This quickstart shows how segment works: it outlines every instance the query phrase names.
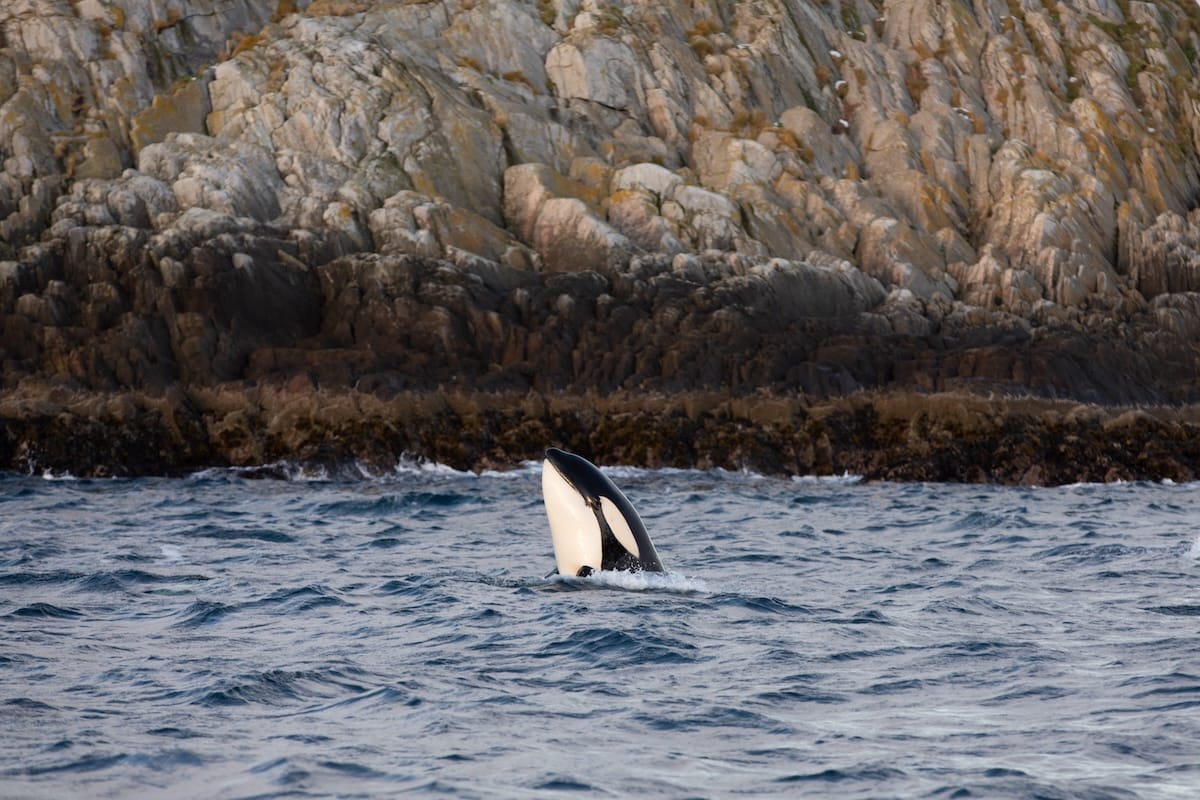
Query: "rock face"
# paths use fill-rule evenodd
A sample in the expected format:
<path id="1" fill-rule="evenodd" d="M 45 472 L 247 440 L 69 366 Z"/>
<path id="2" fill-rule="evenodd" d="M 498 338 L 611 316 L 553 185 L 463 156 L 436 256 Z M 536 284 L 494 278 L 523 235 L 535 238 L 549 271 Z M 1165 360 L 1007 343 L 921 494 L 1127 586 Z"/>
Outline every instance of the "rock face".
<path id="1" fill-rule="evenodd" d="M 718 392 L 830 398 L 866 389 L 1028 394 L 1104 403 L 1200 402 L 1200 101 L 1200 9 L 1192 2 L 1060 2 L 1052 6 L 985 0 L 608 2 L 604 0 L 384 0 L 370 3 L 293 0 L 13 0 L 0 9 L 0 389 L 35 386 L 104 392 L 201 390 L 236 382 L 384 395 L 451 387 L 510 392 Z"/>

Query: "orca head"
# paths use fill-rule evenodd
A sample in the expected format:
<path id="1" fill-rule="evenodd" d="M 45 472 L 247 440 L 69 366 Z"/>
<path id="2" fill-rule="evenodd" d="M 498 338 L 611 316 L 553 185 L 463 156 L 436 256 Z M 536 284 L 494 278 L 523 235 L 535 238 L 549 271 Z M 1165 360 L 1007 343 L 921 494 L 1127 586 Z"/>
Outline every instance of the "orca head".
<path id="1" fill-rule="evenodd" d="M 570 576 L 587 575 L 598 570 L 663 571 L 663 567 L 642 521 L 624 494 L 590 462 L 580 456 L 555 448 L 548 448 L 542 471 L 542 488 L 557 566 L 557 573 Z"/>

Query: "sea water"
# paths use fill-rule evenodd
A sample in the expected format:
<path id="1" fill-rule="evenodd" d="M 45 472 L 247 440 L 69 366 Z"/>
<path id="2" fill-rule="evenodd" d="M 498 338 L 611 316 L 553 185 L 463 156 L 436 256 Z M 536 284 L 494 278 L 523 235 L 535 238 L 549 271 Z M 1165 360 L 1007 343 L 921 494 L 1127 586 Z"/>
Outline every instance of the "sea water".
<path id="1" fill-rule="evenodd" d="M 723 472 L 607 470 L 641 512 L 669 574 L 555 578 L 537 464 L 510 472 L 475 475 L 434 468 L 406 468 L 385 476 L 293 474 L 290 479 L 253 479 L 254 473 L 210 471 L 183 479 L 87 480 L 0 476 L 0 793 L 1 797 L 585 797 L 1196 797 L 1200 786 L 1200 485 L 1084 485 L 1056 488 L 875 484 L 843 479 L 789 480 Z"/>

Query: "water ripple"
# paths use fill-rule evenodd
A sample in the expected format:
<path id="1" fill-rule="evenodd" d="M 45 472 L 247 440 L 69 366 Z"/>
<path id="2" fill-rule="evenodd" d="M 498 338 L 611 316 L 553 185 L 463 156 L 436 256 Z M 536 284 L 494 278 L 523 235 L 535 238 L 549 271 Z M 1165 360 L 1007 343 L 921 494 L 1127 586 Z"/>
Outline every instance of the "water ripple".
<path id="1" fill-rule="evenodd" d="M 216 601 L 198 600 L 188 605 L 180 614 L 181 619 L 175 625 L 179 627 L 190 628 L 210 625 L 218 622 L 234 611 L 233 607 Z"/>
<path id="2" fill-rule="evenodd" d="M 629 631 L 606 628 L 592 628 L 574 632 L 568 637 L 558 639 L 544 646 L 531 655 L 536 658 L 552 658 L 567 657 L 607 669 L 613 669 L 623 666 L 646 664 L 682 664 L 694 661 L 699 649 L 690 643 L 644 631 Z"/>
<path id="3" fill-rule="evenodd" d="M 296 542 L 295 538 L 290 534 L 271 529 L 254 526 L 248 527 L 230 527 L 213 524 L 204 524 L 193 528 L 188 532 L 188 536 L 225 541 L 256 541 L 283 544 Z"/>
<path id="4" fill-rule="evenodd" d="M 84 616 L 83 612 L 74 608 L 57 606 L 49 603 L 36 602 L 29 605 L 20 607 L 4 616 L 11 618 L 62 619 L 77 619 Z"/>

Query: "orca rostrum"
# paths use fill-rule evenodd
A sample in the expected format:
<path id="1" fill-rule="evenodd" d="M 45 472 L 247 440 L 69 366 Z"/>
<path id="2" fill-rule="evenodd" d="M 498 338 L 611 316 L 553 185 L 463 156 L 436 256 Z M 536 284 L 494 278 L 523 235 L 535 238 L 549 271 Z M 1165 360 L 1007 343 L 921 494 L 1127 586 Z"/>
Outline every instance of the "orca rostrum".
<path id="1" fill-rule="evenodd" d="M 593 464 L 580 456 L 555 448 L 546 451 L 542 474 L 543 495 L 550 527 L 558 575 L 587 576 L 598 570 L 664 572 L 663 566 L 641 519 L 625 495 Z"/>

